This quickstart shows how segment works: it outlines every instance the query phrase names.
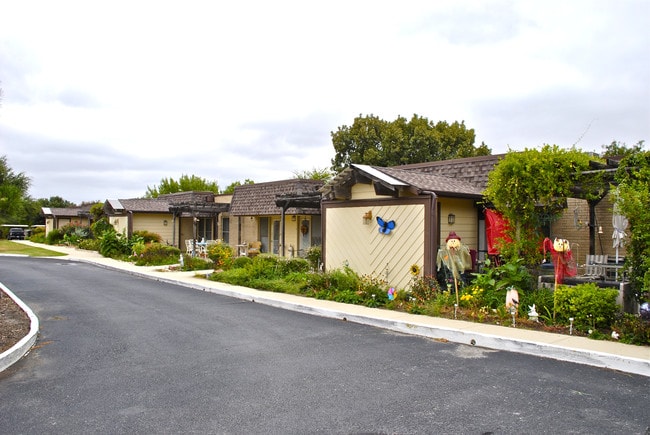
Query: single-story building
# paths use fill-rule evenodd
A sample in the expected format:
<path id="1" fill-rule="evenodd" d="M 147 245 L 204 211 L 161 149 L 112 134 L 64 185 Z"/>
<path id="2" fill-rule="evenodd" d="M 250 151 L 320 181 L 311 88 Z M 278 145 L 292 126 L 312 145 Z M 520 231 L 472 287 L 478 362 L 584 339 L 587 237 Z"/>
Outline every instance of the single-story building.
<path id="1" fill-rule="evenodd" d="M 45 229 L 46 235 L 51 231 L 55 229 L 60 229 L 69 225 L 85 227 L 89 226 L 92 222 L 92 217 L 90 213 L 91 204 L 74 207 L 59 208 L 53 207 L 42 207 L 41 211 L 45 218 Z"/>
<path id="2" fill-rule="evenodd" d="M 437 266 L 436 254 L 452 230 L 472 252 L 475 269 L 488 255 L 486 207 L 482 193 L 487 185 L 488 175 L 505 154 L 406 165 L 390 168 L 353 164 L 321 188 L 323 224 L 323 253 L 325 268 L 330 269 L 348 266 L 357 272 L 382 278 L 392 285 L 404 288 L 412 278 L 411 267 L 415 265 L 426 275 L 435 275 Z M 612 204 L 606 189 L 601 198 L 588 202 L 580 197 L 567 199 L 567 208 L 558 220 L 547 224 L 542 230 L 545 236 L 569 239 L 576 260 L 583 268 L 587 255 L 599 254 L 625 256 L 625 247 L 614 248 L 612 241 L 614 230 Z M 618 163 L 611 159 L 604 165 L 594 163 L 594 170 L 613 172 Z M 378 216 L 384 222 L 394 222 L 394 229 L 382 232 L 377 220 Z"/>
<path id="3" fill-rule="evenodd" d="M 226 195 L 226 202 L 218 202 L 224 198 L 211 192 L 181 192 L 172 194 L 163 194 L 156 198 L 122 199 L 110 199 L 105 202 L 104 210 L 111 224 L 117 231 L 130 237 L 135 231 L 147 231 L 159 234 L 163 243 L 175 246 L 184 250 L 186 245 L 186 240 L 212 240 L 220 238 L 219 223 L 220 214 L 228 212 L 230 196 Z"/>

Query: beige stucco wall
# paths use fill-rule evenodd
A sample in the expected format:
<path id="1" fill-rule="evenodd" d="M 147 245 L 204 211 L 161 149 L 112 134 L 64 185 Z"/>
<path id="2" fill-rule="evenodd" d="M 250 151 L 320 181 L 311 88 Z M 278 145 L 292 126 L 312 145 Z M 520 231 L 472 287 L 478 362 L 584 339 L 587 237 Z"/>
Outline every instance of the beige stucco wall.
<path id="1" fill-rule="evenodd" d="M 461 242 L 470 249 L 477 249 L 478 245 L 478 214 L 473 201 L 471 200 L 456 198 L 439 198 L 438 205 L 440 212 L 440 239 L 438 242 L 438 247 L 442 246 L 450 232 L 453 231 L 461 238 Z M 455 222 L 452 226 L 448 224 L 448 216 L 451 212 L 455 215 Z"/>
<path id="2" fill-rule="evenodd" d="M 361 275 L 368 275 L 386 280 L 391 287 L 406 288 L 411 280 L 410 267 L 416 263 L 421 269 L 424 264 L 425 209 L 423 204 L 405 205 L 386 205 L 376 204 L 371 206 L 327 208 L 325 212 L 326 227 L 324 237 L 327 241 L 326 269 L 331 270 L 348 266 Z M 396 227 L 389 235 L 379 234 L 376 216 L 388 221 L 393 219 L 396 223 Z M 363 215 L 370 210 L 373 218 L 365 224 Z"/>

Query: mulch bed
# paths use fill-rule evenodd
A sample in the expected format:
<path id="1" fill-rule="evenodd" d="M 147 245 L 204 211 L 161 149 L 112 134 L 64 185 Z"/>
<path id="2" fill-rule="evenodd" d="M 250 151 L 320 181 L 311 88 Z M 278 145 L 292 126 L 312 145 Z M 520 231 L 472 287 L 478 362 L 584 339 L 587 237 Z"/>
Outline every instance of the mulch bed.
<path id="1" fill-rule="evenodd" d="M 6 294 L 0 290 L 0 353 L 9 349 L 29 333 L 30 327 L 30 320 L 26 313 Z"/>

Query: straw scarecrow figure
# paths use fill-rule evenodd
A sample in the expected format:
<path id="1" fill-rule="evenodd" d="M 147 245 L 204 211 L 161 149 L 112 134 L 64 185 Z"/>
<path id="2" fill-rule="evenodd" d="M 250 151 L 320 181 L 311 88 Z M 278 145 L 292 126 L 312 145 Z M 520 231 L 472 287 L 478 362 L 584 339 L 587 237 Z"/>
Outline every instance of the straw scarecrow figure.
<path id="1" fill-rule="evenodd" d="M 471 269 L 472 262 L 470 252 L 466 245 L 461 244 L 461 238 L 452 230 L 447 237 L 444 246 L 439 249 L 437 256 L 437 268 L 439 271 L 443 264 L 451 273 L 453 277 L 457 302 L 457 306 L 459 304 L 458 281 L 463 273 L 467 270 Z"/>

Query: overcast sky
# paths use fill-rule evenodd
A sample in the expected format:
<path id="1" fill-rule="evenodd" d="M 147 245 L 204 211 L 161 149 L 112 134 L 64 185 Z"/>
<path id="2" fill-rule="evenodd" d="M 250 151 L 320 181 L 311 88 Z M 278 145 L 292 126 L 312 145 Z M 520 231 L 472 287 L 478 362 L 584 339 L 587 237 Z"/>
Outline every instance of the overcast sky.
<path id="1" fill-rule="evenodd" d="M 650 137 L 650 0 L 442 1 L 173 1 L 0 1 L 0 78 L 3 95 L 0 110 L 0 155 L 6 155 L 11 168 L 30 177 L 32 198 L 62 197 L 73 202 L 140 197 L 163 178 L 197 175 L 225 187 L 232 182 L 250 179 L 259 182 L 292 178 L 294 172 L 329 167 L 334 154 L 330 133 L 343 125 L 351 125 L 356 116 L 373 114 L 385 120 L 417 114 L 433 121 L 462 121 L 476 132 L 476 145 L 485 142 L 495 154 L 552 144 L 597 152 L 615 139 L 630 146 Z"/>

